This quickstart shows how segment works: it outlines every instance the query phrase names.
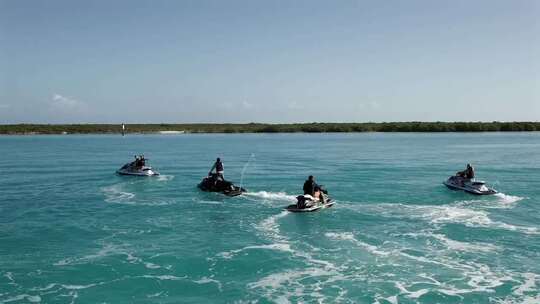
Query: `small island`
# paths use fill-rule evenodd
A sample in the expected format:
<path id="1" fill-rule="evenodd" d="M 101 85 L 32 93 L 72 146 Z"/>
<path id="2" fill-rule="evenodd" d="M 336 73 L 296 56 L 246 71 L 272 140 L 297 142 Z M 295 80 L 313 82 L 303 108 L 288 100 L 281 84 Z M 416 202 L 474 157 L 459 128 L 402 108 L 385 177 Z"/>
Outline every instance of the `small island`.
<path id="1" fill-rule="evenodd" d="M 170 124 L 166 123 L 156 124 L 125 124 L 125 133 L 138 133 L 145 134 L 149 133 L 172 134 L 198 133 L 320 133 L 369 132 L 501 132 L 540 131 L 540 122 L 495 122 L 387 122 L 377 123 L 373 122 L 361 123 L 302 123 L 280 124 L 253 123 L 239 124 L 208 124 L 204 123 L 186 124 Z M 9 135 L 56 134 L 122 134 L 122 124 L 10 124 L 8 125 L 0 125 L 0 134 Z"/>

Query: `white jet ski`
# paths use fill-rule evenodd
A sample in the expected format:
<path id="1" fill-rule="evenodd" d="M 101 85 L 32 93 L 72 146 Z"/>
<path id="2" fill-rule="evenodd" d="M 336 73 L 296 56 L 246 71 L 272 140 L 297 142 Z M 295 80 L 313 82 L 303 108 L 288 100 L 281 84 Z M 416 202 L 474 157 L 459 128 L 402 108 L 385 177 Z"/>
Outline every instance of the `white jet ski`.
<path id="1" fill-rule="evenodd" d="M 318 199 L 308 194 L 304 195 L 297 196 L 297 203 L 287 206 L 285 209 L 291 212 L 311 212 L 326 208 L 333 207 L 334 203 L 331 198 L 330 198 L 325 194 L 323 194 L 324 198 L 324 202 L 322 202 Z"/>
<path id="2" fill-rule="evenodd" d="M 457 176 L 452 176 L 442 183 L 452 190 L 462 190 L 469 193 L 477 195 L 485 195 L 496 194 L 497 192 L 495 189 L 487 187 L 484 181 L 481 181 L 473 179 L 467 179 L 463 177 Z"/>
<path id="3" fill-rule="evenodd" d="M 151 167 L 146 165 L 146 160 L 143 155 L 139 158 L 136 157 L 136 160 L 132 162 L 126 164 L 116 171 L 116 173 L 122 175 L 145 176 L 156 176 L 160 174 Z"/>

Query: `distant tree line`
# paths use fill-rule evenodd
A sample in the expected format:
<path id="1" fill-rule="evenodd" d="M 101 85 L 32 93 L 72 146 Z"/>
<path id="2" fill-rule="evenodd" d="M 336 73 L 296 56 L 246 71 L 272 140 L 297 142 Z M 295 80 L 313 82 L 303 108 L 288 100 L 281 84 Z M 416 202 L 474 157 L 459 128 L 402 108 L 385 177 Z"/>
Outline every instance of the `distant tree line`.
<path id="1" fill-rule="evenodd" d="M 187 133 L 292 133 L 299 132 L 316 133 L 339 132 L 495 132 L 518 131 L 540 131 L 540 122 L 495 122 L 394 122 L 372 123 L 306 123 L 284 124 L 263 124 L 259 123 L 237 124 L 126 124 L 126 133 L 155 133 L 161 131 L 183 131 Z M 9 125 L 0 125 L 0 134 L 103 134 L 122 133 L 122 124 L 11 124 Z"/>

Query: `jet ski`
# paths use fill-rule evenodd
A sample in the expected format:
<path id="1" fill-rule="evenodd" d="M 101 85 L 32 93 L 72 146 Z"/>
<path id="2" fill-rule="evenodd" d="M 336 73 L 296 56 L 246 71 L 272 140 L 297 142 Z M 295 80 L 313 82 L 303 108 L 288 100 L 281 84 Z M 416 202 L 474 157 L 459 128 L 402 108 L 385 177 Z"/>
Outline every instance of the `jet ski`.
<path id="1" fill-rule="evenodd" d="M 326 208 L 333 207 L 334 203 L 332 199 L 328 197 L 328 193 L 325 189 L 321 188 L 323 198 L 323 202 L 318 198 L 313 197 L 312 195 L 306 194 L 297 196 L 297 203 L 289 205 L 284 209 L 292 212 L 311 212 Z"/>
<path id="2" fill-rule="evenodd" d="M 213 173 L 206 177 L 198 184 L 198 188 L 203 191 L 210 192 L 218 192 L 231 197 L 240 195 L 247 190 L 241 187 L 236 186 L 231 182 L 218 177 L 218 174 Z"/>
<path id="3" fill-rule="evenodd" d="M 485 195 L 496 194 L 497 192 L 494 188 L 489 188 L 484 184 L 486 182 L 473 179 L 469 179 L 459 176 L 452 176 L 442 183 L 452 190 L 462 190 L 469 193 L 477 195 Z"/>
<path id="4" fill-rule="evenodd" d="M 143 155 L 139 157 L 136 157 L 135 161 L 126 164 L 116 171 L 116 173 L 122 175 L 145 176 L 156 176 L 160 174 L 151 167 L 146 165 L 146 160 Z"/>

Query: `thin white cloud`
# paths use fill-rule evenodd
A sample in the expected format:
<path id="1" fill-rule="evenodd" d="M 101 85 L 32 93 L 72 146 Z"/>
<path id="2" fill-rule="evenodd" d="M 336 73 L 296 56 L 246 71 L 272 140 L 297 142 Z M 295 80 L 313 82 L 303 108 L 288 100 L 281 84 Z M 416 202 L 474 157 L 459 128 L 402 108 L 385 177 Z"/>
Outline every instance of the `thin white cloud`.
<path id="1" fill-rule="evenodd" d="M 250 103 L 246 101 L 243 101 L 241 105 L 242 105 L 243 108 L 248 109 L 253 107 L 254 106 Z"/>
<path id="2" fill-rule="evenodd" d="M 49 108 L 46 114 L 51 117 L 50 119 L 51 121 L 74 122 L 80 122 L 87 121 L 90 114 L 90 109 L 87 103 L 72 97 L 68 97 L 57 93 L 54 93 L 49 103 Z"/>
<path id="3" fill-rule="evenodd" d="M 63 96 L 55 93 L 52 98 L 52 102 L 51 103 L 54 108 L 65 110 L 78 110 L 82 109 L 86 107 L 85 103 L 79 100 L 72 98 Z"/>

